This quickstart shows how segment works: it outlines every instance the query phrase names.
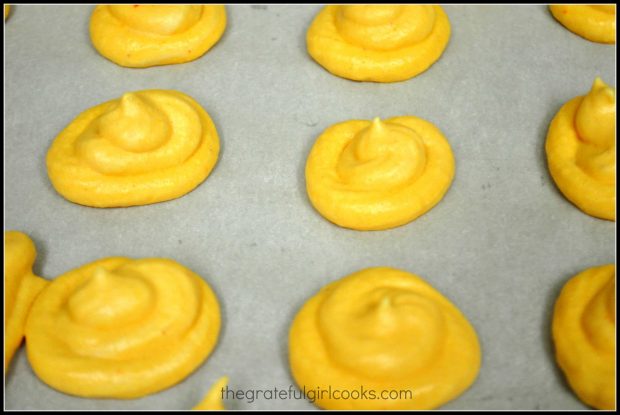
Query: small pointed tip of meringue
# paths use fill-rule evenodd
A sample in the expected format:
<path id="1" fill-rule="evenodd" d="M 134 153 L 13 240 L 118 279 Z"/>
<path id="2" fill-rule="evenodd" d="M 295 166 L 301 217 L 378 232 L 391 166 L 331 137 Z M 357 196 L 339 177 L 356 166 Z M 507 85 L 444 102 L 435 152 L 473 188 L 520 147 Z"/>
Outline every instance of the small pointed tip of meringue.
<path id="1" fill-rule="evenodd" d="M 371 131 L 376 132 L 381 132 L 384 130 L 385 126 L 384 122 L 378 117 L 376 117 L 372 120 L 371 125 Z"/>
<path id="2" fill-rule="evenodd" d="M 590 94 L 597 94 L 598 97 L 602 97 L 607 100 L 605 101 L 611 104 L 615 104 L 615 90 L 605 83 L 600 77 L 596 77 L 591 89 Z"/>
<path id="3" fill-rule="evenodd" d="M 392 303 L 391 297 L 386 295 L 382 297 L 379 304 L 380 308 L 385 309 L 391 307 Z"/>
<path id="4" fill-rule="evenodd" d="M 594 81 L 592 87 L 592 89 L 593 91 L 604 88 L 609 88 L 607 84 L 600 78 L 602 77 L 597 76 Z"/>
<path id="5" fill-rule="evenodd" d="M 125 113 L 129 114 L 136 113 L 140 111 L 139 109 L 142 104 L 140 97 L 137 94 L 130 92 L 123 94 L 120 100 L 120 106 Z"/>
<path id="6" fill-rule="evenodd" d="M 110 273 L 108 270 L 103 267 L 99 266 L 94 270 L 93 275 L 93 281 L 97 283 L 101 283 L 106 281 Z"/>
<path id="7" fill-rule="evenodd" d="M 135 102 L 135 101 L 137 98 L 136 94 L 132 92 L 127 92 L 122 94 L 121 101 L 123 103 L 128 103 Z"/>

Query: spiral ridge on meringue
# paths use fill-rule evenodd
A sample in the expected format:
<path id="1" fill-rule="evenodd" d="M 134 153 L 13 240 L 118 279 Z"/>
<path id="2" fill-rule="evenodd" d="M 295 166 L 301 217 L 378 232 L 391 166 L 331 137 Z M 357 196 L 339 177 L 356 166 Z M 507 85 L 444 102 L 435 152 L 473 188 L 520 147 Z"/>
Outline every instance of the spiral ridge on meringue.
<path id="1" fill-rule="evenodd" d="M 331 5 L 323 8 L 312 22 L 306 37 L 308 51 L 312 58 L 329 71 L 337 76 L 360 81 L 393 82 L 408 79 L 426 70 L 440 57 L 447 45 L 450 35 L 450 24 L 446 14 L 440 6 L 432 5 Z"/>
<path id="2" fill-rule="evenodd" d="M 221 38 L 226 26 L 226 13 L 225 6 L 219 5 L 98 5 L 91 16 L 90 29 L 91 39 L 95 48 L 105 57 L 121 66 L 141 68 L 150 66 L 182 63 L 194 60 L 206 53 Z"/>
<path id="3" fill-rule="evenodd" d="M 452 303 L 418 276 L 394 268 L 378 267 L 361 270 L 324 287 L 302 307 L 293 321 L 289 335 L 289 358 L 293 375 L 298 385 L 305 390 L 334 389 L 351 391 L 361 386 L 379 396 L 382 390 L 410 390 L 413 394 L 412 398 L 374 399 L 341 399 L 327 395 L 320 396 L 315 403 L 324 409 L 433 409 L 458 396 L 474 382 L 480 367 L 480 348 L 475 330 Z"/>
<path id="4" fill-rule="evenodd" d="M 176 198 L 188 193 L 205 180 L 215 165 L 219 152 L 219 138 L 214 125 L 206 111 L 192 98 L 178 91 L 164 90 L 147 90 L 123 94 L 122 98 L 101 104 L 82 113 L 63 130 L 54 141 L 47 155 L 48 174 L 55 189 L 68 200 L 84 205 L 98 207 L 113 207 L 149 204 Z"/>
<path id="5" fill-rule="evenodd" d="M 616 398 L 615 366 L 616 326 L 615 266 L 610 264 L 587 269 L 570 279 L 563 288 L 555 304 L 552 325 L 552 333 L 555 346 L 557 363 L 563 371 L 571 387 L 581 400 L 587 404 L 598 409 L 611 410 L 615 408 Z"/>
<path id="6" fill-rule="evenodd" d="M 340 226 L 361 230 L 376 230 L 396 227 L 415 219 L 433 207 L 443 196 L 451 183 L 454 173 L 454 160 L 450 146 L 441 132 L 429 122 L 413 116 L 403 116 L 382 121 L 377 118 L 373 121 L 353 120 L 337 124 L 328 128 L 319 136 L 310 153 L 306 165 L 306 180 L 308 196 L 312 204 L 324 217 Z"/>
<path id="7" fill-rule="evenodd" d="M 607 220 L 615 220 L 616 185 L 616 145 L 615 141 L 616 121 L 616 105 L 615 90 L 606 85 L 600 78 L 596 78 L 592 87 L 587 95 L 574 98 L 562 106 L 550 124 L 545 146 L 549 170 L 557 186 L 564 196 L 587 214 Z"/>
<path id="8" fill-rule="evenodd" d="M 28 357 L 35 373 L 47 384 L 65 393 L 86 397 L 135 398 L 159 391 L 177 383 L 186 377 L 206 359 L 216 344 L 220 328 L 220 313 L 217 298 L 207 283 L 194 273 L 177 262 L 168 259 L 154 258 L 133 260 L 120 257 L 102 259 L 73 270 L 55 279 L 42 294 L 32 308 L 26 327 Z"/>

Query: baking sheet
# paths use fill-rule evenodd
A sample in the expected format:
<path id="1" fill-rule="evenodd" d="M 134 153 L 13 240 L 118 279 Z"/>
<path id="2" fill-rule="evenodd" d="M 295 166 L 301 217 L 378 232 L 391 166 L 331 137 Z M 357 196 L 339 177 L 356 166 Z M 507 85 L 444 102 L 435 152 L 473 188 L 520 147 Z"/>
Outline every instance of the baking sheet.
<path id="1" fill-rule="evenodd" d="M 475 326 L 482 345 L 483 366 L 474 385 L 445 409 L 582 409 L 554 363 L 549 324 L 553 302 L 567 279 L 584 268 L 614 261 L 614 223 L 589 217 L 565 200 L 555 187 L 545 166 L 544 141 L 549 122 L 564 101 L 586 92 L 597 75 L 615 87 L 615 46 L 592 43 L 576 36 L 555 21 L 545 6 L 444 6 L 453 27 L 450 43 L 442 58 L 426 72 L 410 80 L 392 84 L 358 83 L 335 77 L 316 64 L 305 52 L 305 32 L 320 6 L 228 5 L 229 22 L 223 38 L 209 53 L 192 63 L 144 69 L 121 68 L 100 56 L 89 43 L 88 23 L 93 6 L 14 6 L 5 27 L 5 228 L 24 231 L 33 237 L 38 250 L 35 272 L 48 279 L 103 256 L 170 257 L 203 275 L 216 292 L 222 305 L 223 327 L 217 348 L 207 361 L 179 385 L 145 398 L 130 401 L 81 399 L 52 390 L 35 377 L 27 361 L 24 347 L 18 352 L 5 379 L 5 406 L 9 409 L 190 409 L 219 377 L 228 374 L 230 389 L 287 389 L 293 382 L 287 363 L 287 330 L 297 309 L 323 285 L 365 267 L 383 265 L 401 268 L 424 277 L 458 306 Z M 45 156 L 52 139 L 81 111 L 129 91 L 151 88 L 177 89 L 193 96 L 210 113 L 220 134 L 222 149 L 217 166 L 205 183 L 181 199 L 148 206 L 102 210 L 71 204 L 54 191 L 46 175 Z M 339 228 L 321 217 L 307 200 L 303 173 L 307 155 L 316 137 L 331 124 L 350 119 L 385 118 L 404 114 L 416 115 L 436 123 L 450 141 L 456 160 L 456 176 L 449 192 L 435 208 L 411 224 L 387 231 L 359 232 Z M 230 409 L 311 409 L 315 407 L 304 399 L 227 400 Z"/>

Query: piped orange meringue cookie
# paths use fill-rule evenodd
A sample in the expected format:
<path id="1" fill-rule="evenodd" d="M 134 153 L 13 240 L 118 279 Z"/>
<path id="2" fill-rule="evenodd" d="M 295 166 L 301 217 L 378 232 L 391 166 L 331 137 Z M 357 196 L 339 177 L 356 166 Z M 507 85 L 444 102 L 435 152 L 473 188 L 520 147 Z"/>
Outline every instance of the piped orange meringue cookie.
<path id="1" fill-rule="evenodd" d="M 196 59 L 206 53 L 221 37 L 226 27 L 226 13 L 225 6 L 219 5 L 101 5 L 96 7 L 91 17 L 90 28 L 91 39 L 96 49 L 105 57 L 122 66 L 139 68 L 160 65 L 184 63 Z"/>
<path id="2" fill-rule="evenodd" d="M 315 61 L 332 73 L 343 78 L 360 81 L 393 82 L 405 80 L 415 76 L 429 68 L 440 57 L 447 45 L 450 35 L 450 24 L 447 16 L 441 7 L 436 5 L 331 5 L 323 8 L 312 22 L 306 36 L 308 52 Z"/>
<path id="3" fill-rule="evenodd" d="M 4 370 L 5 375 L 15 352 L 22 342 L 27 316 L 35 299 L 47 284 L 46 280 L 35 275 L 32 270 L 36 255 L 36 249 L 34 243 L 26 234 L 15 231 L 6 231 L 4 237 L 4 255 L 5 259 L 4 268 L 5 285 L 4 298 L 4 313 L 5 317 L 4 330 L 4 345 L 5 349 Z"/>
<path id="4" fill-rule="evenodd" d="M 330 127 L 319 136 L 311 151 L 306 164 L 306 182 L 308 195 L 313 205 L 324 217 L 340 226 L 360 230 L 379 230 L 391 228 L 408 223 L 426 212 L 439 202 L 450 186 L 454 173 L 454 158 L 449 144 L 439 129 L 429 122 L 413 116 L 401 116 L 382 121 L 378 117 L 371 121 L 355 120 L 343 122 Z"/>
<path id="5" fill-rule="evenodd" d="M 106 102 L 83 112 L 62 131 L 54 141 L 47 155 L 48 175 L 55 189 L 68 200 L 84 205 L 96 207 L 119 207 L 149 204 L 177 198 L 191 191 L 207 178 L 216 163 L 219 152 L 219 138 L 215 127 L 207 112 L 192 98 L 178 91 L 166 90 L 147 90 L 123 94 L 122 98 Z"/>
<path id="6" fill-rule="evenodd" d="M 601 43 L 615 44 L 616 38 L 616 4 L 596 5 L 592 4 L 578 5 L 568 5 L 550 5 L 549 7 L 552 14 L 561 24 L 574 33 L 588 40 Z"/>
<path id="7" fill-rule="evenodd" d="M 226 409 L 223 403 L 223 389 L 227 386 L 228 382 L 228 377 L 222 377 L 216 381 L 216 382 L 207 393 L 201 402 L 194 407 L 193 410 L 216 410 L 221 411 Z"/>
<path id="8" fill-rule="evenodd" d="M 552 121 L 547 135 L 546 146 L 547 159 L 550 172 L 556 184 L 565 197 L 587 214 L 607 220 L 615 220 L 616 187 L 616 145 L 615 141 L 616 121 L 616 103 L 615 90 L 606 85 L 600 78 L 596 78 L 588 95 L 577 97 L 564 104 Z"/>
<path id="9" fill-rule="evenodd" d="M 27 352 L 32 369 L 42 381 L 60 391 L 77 396 L 99 398 L 136 398 L 165 389 L 181 381 L 203 363 L 216 345 L 220 328 L 220 311 L 217 298 L 207 283 L 199 276 L 175 261 L 158 258 L 132 260 L 127 258 L 113 257 L 102 259 L 73 270 L 56 278 L 38 298 L 31 310 L 26 325 Z"/>
<path id="10" fill-rule="evenodd" d="M 317 399 L 313 402 L 323 409 L 354 410 L 403 410 L 436 408 L 460 395 L 475 381 L 480 367 L 480 348 L 476 332 L 464 316 L 449 300 L 418 276 L 392 268 L 378 267 L 361 270 L 326 286 L 308 300 L 295 317 L 289 333 L 289 359 L 292 373 L 299 387 Z M 324 393 L 329 390 L 341 393 Z"/>
<path id="11" fill-rule="evenodd" d="M 572 389 L 583 402 L 597 409 L 614 410 L 616 405 L 616 383 L 615 360 L 616 346 L 615 266 L 611 264 L 587 269 L 568 281 L 562 290 L 555 304 L 552 326 L 552 332 L 555 345 L 557 362 L 565 374 Z"/>

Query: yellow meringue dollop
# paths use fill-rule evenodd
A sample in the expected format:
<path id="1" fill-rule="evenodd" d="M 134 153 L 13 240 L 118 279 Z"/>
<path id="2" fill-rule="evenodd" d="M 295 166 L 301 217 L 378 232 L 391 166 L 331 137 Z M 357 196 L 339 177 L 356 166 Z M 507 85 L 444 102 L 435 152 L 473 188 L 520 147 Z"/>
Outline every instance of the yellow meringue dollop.
<path id="1" fill-rule="evenodd" d="M 35 275 L 32 270 L 36 255 L 36 249 L 34 243 L 26 234 L 15 231 L 6 231 L 4 238 L 4 272 L 5 276 L 4 307 L 5 322 L 4 327 L 4 346 L 5 350 L 4 369 L 6 375 L 9 365 L 15 352 L 22 342 L 26 320 L 32 304 L 43 288 L 47 285 L 47 281 Z"/>
<path id="2" fill-rule="evenodd" d="M 48 175 L 55 189 L 68 200 L 84 205 L 98 207 L 117 207 L 148 204 L 177 198 L 191 191 L 207 178 L 216 163 L 219 152 L 219 138 L 215 127 L 207 112 L 192 98 L 178 91 L 166 90 L 147 90 L 124 94 L 121 98 L 101 104 L 83 112 L 60 133 L 53 143 L 47 155 Z"/>
<path id="3" fill-rule="evenodd" d="M 216 410 L 221 411 L 226 409 L 223 403 L 223 394 L 222 392 L 228 383 L 228 377 L 222 377 L 216 381 L 216 382 L 207 393 L 201 402 L 194 407 L 193 410 Z"/>
<path id="4" fill-rule="evenodd" d="M 565 197 L 587 214 L 607 220 L 615 220 L 616 186 L 616 145 L 615 140 L 616 118 L 616 105 L 615 90 L 606 85 L 600 78 L 596 78 L 588 95 L 576 97 L 563 105 L 550 124 L 546 142 L 547 159 L 550 172 L 557 186 Z"/>
<path id="5" fill-rule="evenodd" d="M 315 392 L 316 404 L 323 409 L 389 409 L 394 410 L 433 409 L 460 395 L 474 382 L 480 368 L 481 354 L 476 332 L 459 310 L 446 298 L 421 278 L 410 273 L 387 267 L 365 269 L 325 286 L 300 309 L 292 324 L 289 335 L 289 359 L 293 376 L 301 389 Z M 410 390 L 410 396 L 397 393 Z M 332 392 L 328 394 L 317 393 L 321 390 Z M 361 389 L 367 390 L 365 396 L 361 394 Z"/>
<path id="6" fill-rule="evenodd" d="M 199 276 L 175 261 L 158 258 L 132 260 L 120 257 L 111 257 L 99 260 L 71 271 L 55 279 L 39 297 L 33 306 L 26 324 L 27 352 L 32 367 L 39 378 L 52 387 L 66 393 L 83 397 L 136 398 L 165 389 L 179 382 L 196 369 L 209 355 L 216 344 L 220 328 L 220 313 L 217 298 L 207 283 Z"/>
<path id="7" fill-rule="evenodd" d="M 600 43 L 615 44 L 616 38 L 616 4 L 598 5 L 591 4 L 575 5 L 556 5 L 549 6 L 551 12 L 555 19 L 572 32 L 588 40 Z"/>
<path id="8" fill-rule="evenodd" d="M 587 269 L 568 281 L 562 290 L 555 304 L 552 326 L 552 332 L 556 353 L 556 360 L 563 371 L 572 389 L 583 402 L 597 409 L 614 410 L 616 405 L 615 357 L 616 345 L 615 266 L 611 264 Z"/>
<path id="9" fill-rule="evenodd" d="M 331 5 L 323 8 L 313 21 L 307 33 L 307 49 L 312 58 L 331 73 L 344 78 L 360 81 L 393 82 L 405 80 L 415 76 L 429 68 L 440 57 L 447 45 L 450 35 L 450 24 L 447 16 L 441 7 L 436 5 Z"/>
<path id="10" fill-rule="evenodd" d="M 96 7 L 91 17 L 90 28 L 91 39 L 95 48 L 105 57 L 122 66 L 139 68 L 160 65 L 183 63 L 194 60 L 206 53 L 221 38 L 226 26 L 226 13 L 225 6 L 219 5 L 101 5 Z"/>
<path id="11" fill-rule="evenodd" d="M 308 196 L 315 208 L 326 218 L 339 226 L 360 230 L 378 230 L 392 228 L 410 222 L 430 209 L 439 202 L 449 187 L 454 175 L 454 160 L 450 146 L 441 132 L 429 122 L 413 116 L 401 116 L 382 121 L 376 118 L 372 121 L 354 120 L 337 124 L 326 129 L 317 140 L 311 151 L 306 164 L 306 180 Z"/>

